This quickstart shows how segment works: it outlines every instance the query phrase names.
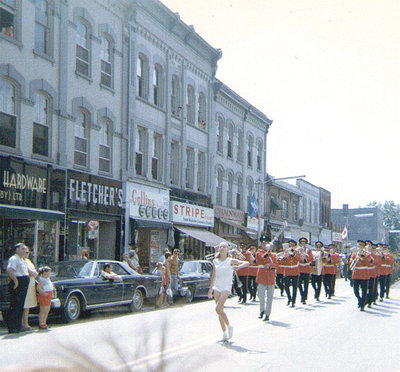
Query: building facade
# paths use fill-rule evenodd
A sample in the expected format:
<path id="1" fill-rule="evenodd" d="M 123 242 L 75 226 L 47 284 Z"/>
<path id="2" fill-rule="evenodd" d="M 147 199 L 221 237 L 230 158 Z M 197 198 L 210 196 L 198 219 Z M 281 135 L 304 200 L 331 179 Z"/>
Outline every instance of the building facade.
<path id="1" fill-rule="evenodd" d="M 46 250 L 51 257 L 46 262 L 79 257 L 82 249 L 88 249 L 91 258 L 119 258 L 131 243 L 138 245 L 141 260 L 147 268 L 155 264 L 165 246 L 189 247 L 186 255 L 201 256 L 213 240 L 214 217 L 212 226 L 174 221 L 172 211 L 176 203 L 182 203 L 191 211 L 195 205 L 209 216 L 215 205 L 236 210 L 243 214 L 248 212 L 248 198 L 254 190 L 254 184 L 265 172 L 266 136 L 270 120 L 215 78 L 221 51 L 211 46 L 189 26 L 159 1 L 115 0 L 0 0 L 0 146 L 2 183 L 0 203 L 2 266 L 8 257 L 11 246 L 22 239 L 34 248 L 34 261 Z M 30 237 L 17 233 L 10 235 L 9 231 L 21 231 L 29 225 Z M 235 220 L 243 229 L 247 222 Z M 218 171 L 222 169 L 222 180 L 218 181 Z M 236 234 L 231 225 L 225 231 Z"/>

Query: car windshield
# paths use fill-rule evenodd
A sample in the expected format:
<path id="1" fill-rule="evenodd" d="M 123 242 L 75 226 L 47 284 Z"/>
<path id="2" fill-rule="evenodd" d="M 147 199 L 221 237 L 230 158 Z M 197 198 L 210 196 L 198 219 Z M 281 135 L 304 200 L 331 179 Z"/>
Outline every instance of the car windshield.
<path id="1" fill-rule="evenodd" d="M 81 261 L 75 262 L 60 262 L 54 265 L 53 276 L 56 278 L 67 278 L 86 277 L 90 276 L 91 270 L 92 270 L 93 262 Z"/>
<path id="2" fill-rule="evenodd" d="M 179 274 L 188 274 L 192 273 L 197 272 L 197 262 L 189 261 L 185 261 L 182 266 L 179 272 Z"/>

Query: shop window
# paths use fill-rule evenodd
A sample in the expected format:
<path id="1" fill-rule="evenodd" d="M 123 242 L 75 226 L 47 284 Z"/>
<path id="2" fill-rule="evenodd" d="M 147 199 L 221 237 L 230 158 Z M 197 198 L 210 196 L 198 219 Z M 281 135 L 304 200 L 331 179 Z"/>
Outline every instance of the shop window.
<path id="1" fill-rule="evenodd" d="M 101 38 L 101 49 L 100 53 L 101 65 L 101 84 L 107 87 L 112 88 L 113 82 L 112 76 L 113 66 L 113 46 L 111 41 L 109 37 L 103 34 Z"/>
<path id="2" fill-rule="evenodd" d="M 90 74 L 90 50 L 89 31 L 89 27 L 81 21 L 77 21 L 76 42 L 76 72 L 88 77 Z"/>
<path id="3" fill-rule="evenodd" d="M 112 142 L 112 122 L 106 118 L 101 119 L 100 127 L 99 150 L 99 170 L 104 172 L 111 173 L 111 164 Z"/>
<path id="4" fill-rule="evenodd" d="M 153 101 L 156 106 L 162 107 L 163 105 L 163 85 L 162 76 L 163 76 L 162 72 L 162 68 L 160 65 L 156 64 L 153 71 Z"/>
<path id="5" fill-rule="evenodd" d="M 201 92 L 199 95 L 198 102 L 198 124 L 199 128 L 204 129 L 206 129 L 206 120 L 207 112 L 206 99 L 205 94 Z"/>
<path id="6" fill-rule="evenodd" d="M 69 222 L 68 247 L 67 253 L 70 259 L 80 259 L 82 250 L 86 250 L 88 253 L 90 259 L 97 259 L 99 256 L 99 237 L 100 225 L 99 221 L 90 220 L 70 219 Z"/>
<path id="7" fill-rule="evenodd" d="M 161 180 L 161 172 L 162 166 L 161 164 L 163 148 L 162 137 L 160 134 L 155 133 L 153 137 L 153 146 L 152 167 L 152 178 L 156 180 Z"/>
<path id="8" fill-rule="evenodd" d="M 206 157 L 204 152 L 199 151 L 198 154 L 198 160 L 197 181 L 197 187 L 198 191 L 203 192 L 205 192 L 206 178 L 207 173 L 206 170 Z"/>
<path id="9" fill-rule="evenodd" d="M 136 173 L 137 175 L 146 176 L 146 171 L 147 145 L 147 133 L 146 129 L 139 127 L 138 127 L 136 139 L 136 148 L 135 167 Z"/>
<path id="10" fill-rule="evenodd" d="M 50 55 L 50 39 L 49 16 L 49 5 L 48 1 L 44 0 L 36 0 L 35 5 L 35 50 L 41 53 L 46 55 Z"/>
<path id="11" fill-rule="evenodd" d="M 195 94 L 193 86 L 189 85 L 188 84 L 186 97 L 187 115 L 187 122 L 191 124 L 194 124 L 195 120 Z"/>
<path id="12" fill-rule="evenodd" d="M 187 147 L 186 154 L 186 188 L 193 189 L 194 183 L 194 149 L 190 147 Z"/>
<path id="13" fill-rule="evenodd" d="M 74 128 L 75 134 L 74 164 L 81 166 L 86 167 L 88 166 L 88 149 L 89 127 L 89 115 L 85 110 L 79 109 Z"/>
<path id="14" fill-rule="evenodd" d="M 7 36 L 11 38 L 16 38 L 16 11 L 15 2 L 9 1 L 6 2 L 1 0 L 0 5 L 0 30 L 1 34 Z"/>
<path id="15" fill-rule="evenodd" d="M 7 147 L 16 148 L 17 138 L 16 136 L 17 132 L 17 121 L 15 100 L 15 87 L 8 81 L 0 78 L 0 144 Z"/>
<path id="16" fill-rule="evenodd" d="M 173 185 L 178 185 L 179 181 L 179 143 L 176 141 L 172 141 L 171 144 L 171 153 L 170 174 L 170 183 Z"/>
<path id="17" fill-rule="evenodd" d="M 171 109 L 172 115 L 179 117 L 180 117 L 181 112 L 182 108 L 181 106 L 180 91 L 180 85 L 179 78 L 175 75 L 172 76 L 171 87 Z"/>

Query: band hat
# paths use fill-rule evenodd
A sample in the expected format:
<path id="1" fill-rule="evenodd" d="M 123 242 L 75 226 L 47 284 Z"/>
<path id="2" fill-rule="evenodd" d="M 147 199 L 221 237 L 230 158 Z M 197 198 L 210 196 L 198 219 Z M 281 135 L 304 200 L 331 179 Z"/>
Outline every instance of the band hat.
<path id="1" fill-rule="evenodd" d="M 293 243 L 297 244 L 297 242 L 295 240 L 291 239 L 290 240 L 289 238 L 288 243 L 294 242 Z"/>
<path id="2" fill-rule="evenodd" d="M 328 247 L 332 247 L 336 248 L 336 245 L 334 243 L 330 243 L 328 246 Z"/>
<path id="3" fill-rule="evenodd" d="M 267 236 L 265 235 L 261 235 L 259 239 L 261 241 L 259 242 L 264 242 L 268 241 Z"/>
<path id="4" fill-rule="evenodd" d="M 356 241 L 358 242 L 356 243 L 361 243 L 366 244 L 366 242 L 360 239 Z"/>
<path id="5" fill-rule="evenodd" d="M 308 243 L 308 239 L 304 237 L 302 237 L 299 239 L 299 243 L 302 241 L 306 241 L 306 243 Z"/>
<path id="6" fill-rule="evenodd" d="M 372 246 L 373 242 L 370 240 L 365 240 L 365 244 L 370 243 Z"/>
<path id="7" fill-rule="evenodd" d="M 318 243 L 321 244 L 323 247 L 324 245 L 324 243 L 320 241 L 316 241 L 315 244 L 316 246 Z"/>

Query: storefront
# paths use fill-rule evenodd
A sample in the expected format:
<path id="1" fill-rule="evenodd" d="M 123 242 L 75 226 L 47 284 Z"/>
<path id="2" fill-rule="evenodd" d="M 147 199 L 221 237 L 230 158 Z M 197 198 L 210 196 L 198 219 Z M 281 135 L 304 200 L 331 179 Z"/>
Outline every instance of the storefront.
<path id="1" fill-rule="evenodd" d="M 222 241 L 227 241 L 207 229 L 214 227 L 214 210 L 203 206 L 180 202 L 181 201 L 171 201 L 171 218 L 173 222 L 175 230 L 175 246 L 179 247 L 183 253 L 185 259 L 203 259 L 206 254 L 214 252 L 214 247 Z"/>
<path id="2" fill-rule="evenodd" d="M 53 167 L 26 161 L 20 158 L 9 156 L 0 156 L 0 270 L 5 270 L 8 258 L 14 254 L 14 245 L 19 242 L 24 242 L 31 250 L 31 259 L 36 266 L 50 265 L 62 258 L 64 243 L 64 237 L 60 234 L 64 229 L 65 213 L 65 171 Z"/>
<path id="3" fill-rule="evenodd" d="M 67 232 L 66 259 L 80 259 L 82 250 L 86 250 L 89 254 L 89 258 L 96 259 L 121 259 L 122 234 L 124 217 L 123 201 L 124 199 L 122 185 L 120 181 L 115 180 L 84 173 L 67 170 Z"/>
<path id="4" fill-rule="evenodd" d="M 144 271 L 151 271 L 160 259 L 164 250 L 169 244 L 168 238 L 172 239 L 172 225 L 170 221 L 169 202 L 169 189 L 158 188 L 138 183 L 127 182 L 127 208 L 129 208 L 129 215 L 130 221 L 127 233 L 130 237 L 130 244 L 136 245 L 140 264 Z M 173 242 L 169 242 L 173 247 Z"/>
<path id="5" fill-rule="evenodd" d="M 247 243 L 246 235 L 245 233 L 247 229 L 245 225 L 245 219 L 246 213 L 240 210 L 218 206 L 214 206 L 214 212 L 215 220 L 214 233 L 236 244 Z"/>

